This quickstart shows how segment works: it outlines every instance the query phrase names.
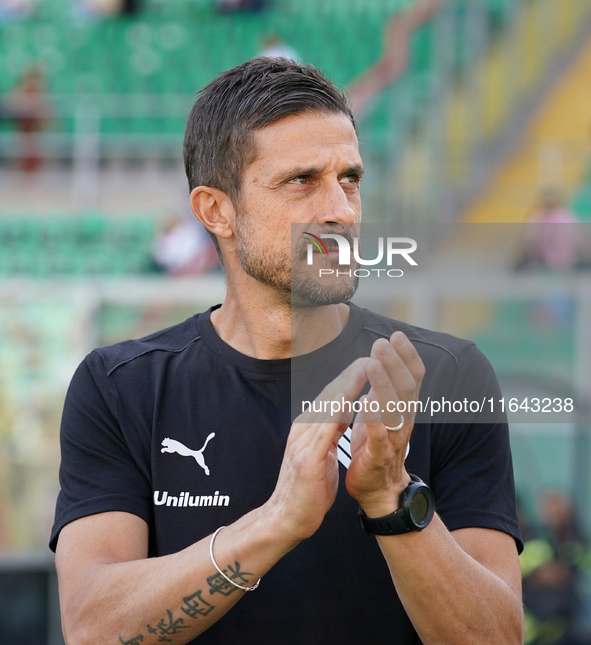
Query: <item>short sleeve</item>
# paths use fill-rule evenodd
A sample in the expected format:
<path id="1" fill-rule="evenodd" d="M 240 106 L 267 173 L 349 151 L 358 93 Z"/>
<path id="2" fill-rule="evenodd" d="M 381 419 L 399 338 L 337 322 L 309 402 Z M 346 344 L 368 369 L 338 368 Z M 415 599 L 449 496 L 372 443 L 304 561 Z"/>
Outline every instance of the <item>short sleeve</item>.
<path id="1" fill-rule="evenodd" d="M 61 450 L 60 481 L 61 488 L 57 502 L 55 519 L 50 540 L 50 548 L 55 551 L 60 531 L 68 523 L 85 516 L 110 511 L 124 511 L 137 515 L 149 523 L 151 519 L 151 488 L 148 470 L 142 466 L 120 427 L 117 411 L 118 404 L 117 395 L 107 376 L 100 355 L 96 352 L 91 352 L 78 368 L 67 392 L 62 419 L 60 439 Z"/>
<path id="2" fill-rule="evenodd" d="M 487 528 L 503 531 L 515 538 L 519 553 L 524 548 L 517 519 L 515 488 L 508 425 L 504 414 L 493 421 L 487 416 L 483 422 L 476 413 L 471 420 L 464 423 L 436 425 L 433 429 L 433 444 L 430 485 L 435 495 L 437 512 L 449 530 L 472 527 Z M 462 384 L 470 383 L 470 395 L 477 400 L 498 400 L 501 396 L 499 385 L 490 363 L 474 345 L 470 344 L 460 353 L 452 400 L 463 400 Z"/>

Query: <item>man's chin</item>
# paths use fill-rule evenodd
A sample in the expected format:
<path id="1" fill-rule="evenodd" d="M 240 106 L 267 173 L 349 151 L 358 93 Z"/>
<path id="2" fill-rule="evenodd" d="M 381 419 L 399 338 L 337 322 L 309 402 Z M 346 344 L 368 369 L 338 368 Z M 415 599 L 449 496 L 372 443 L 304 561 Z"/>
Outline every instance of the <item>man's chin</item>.
<path id="1" fill-rule="evenodd" d="M 359 282 L 359 277 L 353 281 L 330 285 L 326 285 L 320 284 L 316 281 L 307 281 L 303 284 L 292 284 L 291 295 L 291 306 L 295 309 L 308 309 L 339 304 L 349 301 L 353 297 L 357 290 Z"/>

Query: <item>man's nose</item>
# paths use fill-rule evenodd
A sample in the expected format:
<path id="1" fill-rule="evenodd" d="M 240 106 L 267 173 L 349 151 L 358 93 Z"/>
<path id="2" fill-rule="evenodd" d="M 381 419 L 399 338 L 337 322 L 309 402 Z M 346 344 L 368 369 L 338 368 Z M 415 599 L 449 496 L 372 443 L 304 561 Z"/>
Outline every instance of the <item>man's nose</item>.
<path id="1" fill-rule="evenodd" d="M 319 224 L 339 224 L 343 226 L 343 230 L 347 230 L 353 224 L 359 221 L 360 214 L 357 210 L 355 201 L 351 201 L 351 196 L 346 192 L 338 179 L 326 183 L 325 188 L 322 192 L 322 202 L 318 211 L 317 220 Z"/>

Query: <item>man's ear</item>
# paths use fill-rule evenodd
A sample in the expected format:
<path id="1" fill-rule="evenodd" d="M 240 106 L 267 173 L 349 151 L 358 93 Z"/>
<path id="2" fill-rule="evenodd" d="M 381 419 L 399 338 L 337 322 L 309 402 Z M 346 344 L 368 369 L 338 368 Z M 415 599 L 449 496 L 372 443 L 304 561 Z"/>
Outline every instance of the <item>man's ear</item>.
<path id="1" fill-rule="evenodd" d="M 190 202 L 192 210 L 197 219 L 202 222 L 206 229 L 220 238 L 230 238 L 234 235 L 235 211 L 231 200 L 227 194 L 220 190 L 212 187 L 204 186 L 200 186 L 193 189 L 190 196 Z"/>

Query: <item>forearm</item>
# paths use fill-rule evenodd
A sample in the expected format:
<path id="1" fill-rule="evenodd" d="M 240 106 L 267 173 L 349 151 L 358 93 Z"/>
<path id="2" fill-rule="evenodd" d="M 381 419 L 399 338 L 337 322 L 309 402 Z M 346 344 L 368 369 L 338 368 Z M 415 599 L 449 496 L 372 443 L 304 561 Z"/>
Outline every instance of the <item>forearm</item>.
<path id="1" fill-rule="evenodd" d="M 402 16 L 409 30 L 413 30 L 419 27 L 426 22 L 434 17 L 442 7 L 443 3 L 443 0 L 418 0 L 402 12 Z"/>
<path id="2" fill-rule="evenodd" d="M 398 594 L 424 645 L 520 645 L 522 641 L 522 623 L 523 617 L 520 597 L 506 582 L 475 560 L 462 549 L 443 524 L 439 517 L 435 516 L 432 522 L 424 531 L 402 535 L 377 537 L 378 543 L 387 562 Z"/>
<path id="3" fill-rule="evenodd" d="M 155 643 L 164 638 L 178 645 L 187 643 L 206 630 L 226 613 L 246 592 L 224 581 L 212 564 L 209 555 L 210 536 L 179 552 L 162 557 L 129 561 L 94 562 L 74 585 L 60 577 L 64 631 L 68 645 L 90 644 Z M 219 533 L 215 539 L 214 556 L 219 567 L 242 586 L 251 586 L 295 545 L 277 538 L 280 533 L 274 529 L 273 513 L 266 505 L 253 511 Z M 58 574 L 61 559 L 67 560 L 69 556 L 67 546 L 58 553 Z"/>
<path id="4" fill-rule="evenodd" d="M 354 114 L 360 115 L 375 96 L 390 84 L 394 82 L 405 70 L 408 62 L 409 39 L 412 32 L 429 20 L 440 10 L 443 0 L 418 0 L 407 9 L 397 12 L 387 22 L 384 28 L 384 47 L 380 58 L 372 65 L 349 83 L 347 89 L 351 102 Z"/>

